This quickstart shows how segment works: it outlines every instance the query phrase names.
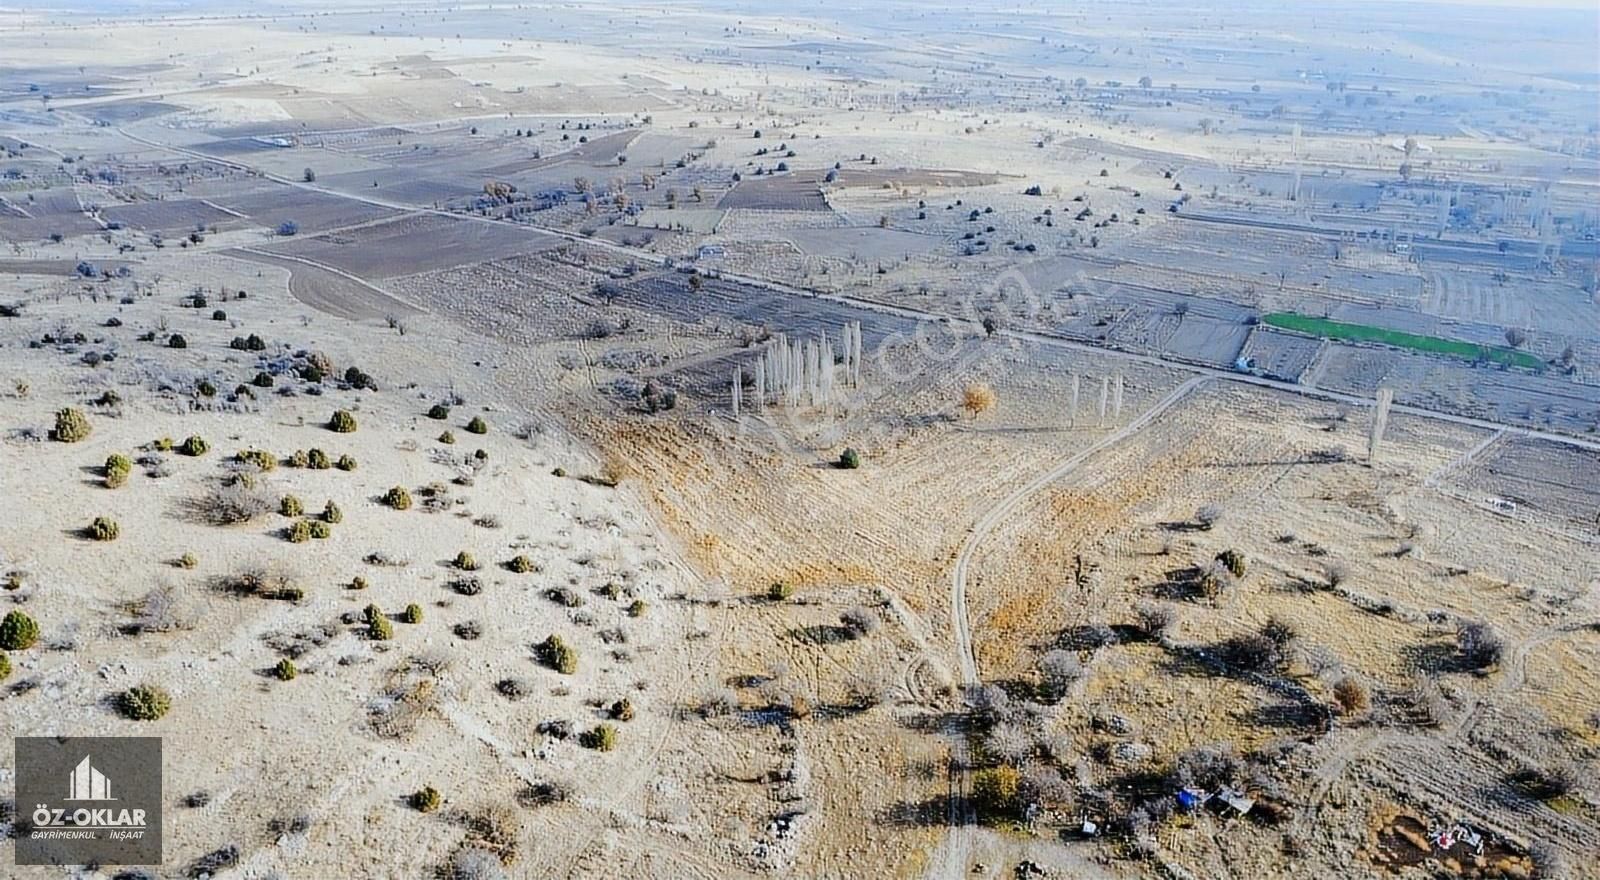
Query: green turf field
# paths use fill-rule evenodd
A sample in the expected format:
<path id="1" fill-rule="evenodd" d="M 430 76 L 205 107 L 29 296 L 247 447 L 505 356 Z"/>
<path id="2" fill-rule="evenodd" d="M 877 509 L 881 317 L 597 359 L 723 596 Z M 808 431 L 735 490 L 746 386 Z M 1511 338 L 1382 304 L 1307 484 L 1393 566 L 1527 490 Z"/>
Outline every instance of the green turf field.
<path id="1" fill-rule="evenodd" d="M 1429 353 L 1452 356 L 1474 361 L 1482 359 L 1535 370 L 1543 369 L 1544 363 L 1535 356 L 1508 348 L 1479 345 L 1462 341 L 1413 334 L 1367 325 L 1346 323 L 1291 313 L 1272 313 L 1263 316 L 1262 321 L 1268 325 L 1338 340 L 1372 342 Z"/>

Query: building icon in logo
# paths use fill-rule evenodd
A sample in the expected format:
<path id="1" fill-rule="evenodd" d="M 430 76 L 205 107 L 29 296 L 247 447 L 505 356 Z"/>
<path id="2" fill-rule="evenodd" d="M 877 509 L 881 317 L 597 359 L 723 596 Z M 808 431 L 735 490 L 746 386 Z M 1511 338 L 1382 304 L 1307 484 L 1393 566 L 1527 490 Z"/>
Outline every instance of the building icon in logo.
<path id="1" fill-rule="evenodd" d="M 91 765 L 89 756 L 87 754 L 69 775 L 69 794 L 67 800 L 80 801 L 104 801 L 117 800 L 110 795 L 108 779 Z"/>

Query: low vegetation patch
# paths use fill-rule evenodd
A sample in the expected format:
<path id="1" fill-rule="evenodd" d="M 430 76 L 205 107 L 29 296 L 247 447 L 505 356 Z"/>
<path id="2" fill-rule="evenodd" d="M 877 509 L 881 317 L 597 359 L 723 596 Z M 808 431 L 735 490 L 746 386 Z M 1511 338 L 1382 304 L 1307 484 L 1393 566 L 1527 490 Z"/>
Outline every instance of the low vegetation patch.
<path id="1" fill-rule="evenodd" d="M 1261 320 L 1268 325 L 1316 336 L 1337 340 L 1375 343 L 1432 354 L 1438 354 L 1475 361 L 1486 361 L 1535 370 L 1541 370 L 1545 365 L 1540 359 L 1527 353 L 1507 348 L 1475 344 L 1458 340 L 1412 334 L 1374 326 L 1341 322 L 1291 313 L 1268 313 Z"/>

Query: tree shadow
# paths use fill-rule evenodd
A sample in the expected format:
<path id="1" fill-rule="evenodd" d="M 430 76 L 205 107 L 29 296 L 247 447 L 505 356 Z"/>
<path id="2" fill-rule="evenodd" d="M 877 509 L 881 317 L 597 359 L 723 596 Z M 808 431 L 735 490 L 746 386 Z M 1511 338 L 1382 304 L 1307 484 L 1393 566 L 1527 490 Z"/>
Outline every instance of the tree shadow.
<path id="1" fill-rule="evenodd" d="M 880 824 L 897 828 L 922 828 L 943 827 L 952 823 L 964 825 L 969 823 L 968 817 L 973 814 L 967 798 L 959 796 L 951 797 L 935 796 L 915 801 L 900 801 L 878 812 L 877 819 Z"/>
<path id="2" fill-rule="evenodd" d="M 841 625 L 810 625 L 791 629 L 787 633 L 788 637 L 805 644 L 817 646 L 823 646 L 850 641 L 853 637 L 852 631 Z"/>

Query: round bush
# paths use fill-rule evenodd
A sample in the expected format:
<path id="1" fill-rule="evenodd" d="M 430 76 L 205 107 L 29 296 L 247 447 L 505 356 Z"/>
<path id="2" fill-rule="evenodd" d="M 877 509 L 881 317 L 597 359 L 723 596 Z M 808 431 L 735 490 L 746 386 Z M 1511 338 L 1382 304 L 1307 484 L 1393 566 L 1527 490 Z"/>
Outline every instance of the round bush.
<path id="1" fill-rule="evenodd" d="M 114 520 L 102 516 L 94 519 L 86 530 L 88 536 L 97 541 L 113 541 L 120 535 L 120 527 Z"/>
<path id="2" fill-rule="evenodd" d="M 328 427 L 333 431 L 339 433 L 354 433 L 357 429 L 357 424 L 353 415 L 345 410 L 336 410 L 332 415 Z"/>
<path id="3" fill-rule="evenodd" d="M 275 384 L 274 377 L 268 373 L 263 371 L 259 371 L 252 380 L 252 384 L 261 388 L 272 388 Z"/>
<path id="4" fill-rule="evenodd" d="M 289 466 L 297 468 L 305 468 L 309 467 L 310 461 L 308 453 L 304 450 L 297 450 L 289 457 L 288 462 Z"/>
<path id="5" fill-rule="evenodd" d="M 853 448 L 847 447 L 841 454 L 838 462 L 838 466 L 843 469 L 859 469 L 861 462 L 860 453 Z"/>
<path id="6" fill-rule="evenodd" d="M 452 431 L 446 430 L 438 438 L 438 442 L 448 445 L 452 445 L 457 441 Z"/>
<path id="7" fill-rule="evenodd" d="M 336 468 L 343 471 L 350 472 L 357 470 L 357 460 L 352 456 L 348 454 L 343 454 L 335 463 Z"/>
<path id="8" fill-rule="evenodd" d="M 184 349 L 188 346 L 186 340 L 181 334 L 172 334 L 168 341 L 168 347 L 175 349 Z"/>
<path id="9" fill-rule="evenodd" d="M 119 453 L 113 453 L 107 458 L 103 469 L 105 484 L 108 488 L 117 488 L 124 484 L 131 471 L 132 463 L 126 456 Z"/>
<path id="10" fill-rule="evenodd" d="M 82 441 L 90 435 L 92 428 L 87 418 L 81 410 L 69 407 L 56 412 L 54 427 L 50 433 L 51 439 L 61 442 L 70 443 Z"/>
<path id="11" fill-rule="evenodd" d="M 325 451 L 316 448 L 308 450 L 307 459 L 309 468 L 321 470 L 329 469 L 332 465 L 331 459 Z"/>
<path id="12" fill-rule="evenodd" d="M 599 751 L 606 752 L 612 751 L 616 747 L 617 733 L 616 728 L 609 724 L 600 724 L 580 736 L 580 741 L 585 747 Z"/>
<path id="13" fill-rule="evenodd" d="M 12 666 L 8 655 L 0 652 L 0 682 L 9 677 L 12 671 Z"/>
<path id="14" fill-rule="evenodd" d="M 486 434 L 488 430 L 488 424 L 479 416 L 475 416 L 464 428 L 470 433 L 480 435 Z"/>
<path id="15" fill-rule="evenodd" d="M 133 687 L 121 694 L 118 701 L 119 707 L 125 716 L 133 720 L 153 721 L 161 718 L 168 713 L 171 707 L 171 696 L 159 686 L 146 684 Z"/>
<path id="16" fill-rule="evenodd" d="M 282 681 L 287 681 L 292 680 L 298 676 L 298 670 L 294 663 L 288 658 L 282 658 L 275 666 L 273 672 L 275 676 Z"/>
<path id="17" fill-rule="evenodd" d="M 0 622 L 0 649 L 8 651 L 17 651 L 29 649 L 38 641 L 39 629 L 37 622 L 27 614 L 19 610 L 12 610 Z"/>
<path id="18" fill-rule="evenodd" d="M 369 584 L 365 577 L 361 576 L 355 576 L 352 580 L 350 587 L 353 590 L 364 590 L 368 588 Z"/>
<path id="19" fill-rule="evenodd" d="M 609 711 L 610 717 L 616 720 L 625 722 L 633 720 L 635 716 L 635 710 L 630 700 L 625 697 L 613 703 Z"/>
<path id="20" fill-rule="evenodd" d="M 773 601 L 786 601 L 792 597 L 793 593 L 793 586 L 785 582 L 779 581 L 771 583 L 767 591 L 767 597 Z"/>
<path id="21" fill-rule="evenodd" d="M 557 635 L 551 635 L 536 648 L 540 660 L 548 667 L 558 672 L 569 675 L 574 674 L 577 670 L 577 664 L 578 660 L 576 651 Z"/>
<path id="22" fill-rule="evenodd" d="M 327 522 L 320 520 L 310 520 L 305 522 L 307 522 L 310 536 L 315 539 L 322 540 L 331 537 L 331 527 Z"/>
<path id="23" fill-rule="evenodd" d="M 312 538 L 311 526 L 310 522 L 302 519 L 294 522 L 286 531 L 286 539 L 292 543 L 303 543 L 308 541 Z"/>
<path id="24" fill-rule="evenodd" d="M 177 449 L 180 453 L 188 456 L 197 457 L 206 454 L 209 450 L 209 445 L 203 438 L 197 435 L 190 435 Z"/>
<path id="25" fill-rule="evenodd" d="M 194 553 L 186 552 L 177 561 L 177 567 L 185 569 L 194 569 L 198 564 L 198 560 Z"/>
<path id="26" fill-rule="evenodd" d="M 376 641 L 387 641 L 393 639 L 393 629 L 392 624 L 387 617 L 381 615 L 369 623 L 369 638 Z"/>
<path id="27" fill-rule="evenodd" d="M 455 568 L 465 571 L 472 571 L 477 570 L 479 566 L 473 555 L 466 551 L 459 551 L 452 563 Z"/>
<path id="28" fill-rule="evenodd" d="M 518 555 L 509 561 L 507 567 L 511 572 L 522 574 L 534 572 L 536 567 L 532 560 L 525 555 Z"/>
<path id="29" fill-rule="evenodd" d="M 408 624 L 421 624 L 423 617 L 423 611 L 420 605 L 416 603 L 409 603 L 401 614 L 401 621 Z"/>
<path id="30" fill-rule="evenodd" d="M 408 491 L 400 486 L 394 486 L 386 492 L 383 500 L 386 505 L 397 510 L 408 510 L 412 504 L 412 500 Z"/>
<path id="31" fill-rule="evenodd" d="M 302 502 L 297 496 L 291 495 L 284 495 L 280 502 L 280 515 L 287 517 L 298 517 L 303 515 L 304 510 Z"/>
<path id="32" fill-rule="evenodd" d="M 442 802 L 442 798 L 439 792 L 431 786 L 426 786 L 410 796 L 409 801 L 412 807 L 422 813 L 430 813 L 438 810 Z"/>
<path id="33" fill-rule="evenodd" d="M 443 404 L 436 403 L 429 409 L 427 414 L 429 418 L 437 420 L 443 420 L 448 419 L 450 412 L 450 408 Z"/>
<path id="34" fill-rule="evenodd" d="M 637 618 L 644 616 L 647 607 L 645 602 L 641 599 L 635 599 L 628 607 L 627 612 L 630 617 Z"/>
<path id="35" fill-rule="evenodd" d="M 342 521 L 342 510 L 330 499 L 325 505 L 322 515 L 323 522 L 330 524 L 336 524 Z"/>

